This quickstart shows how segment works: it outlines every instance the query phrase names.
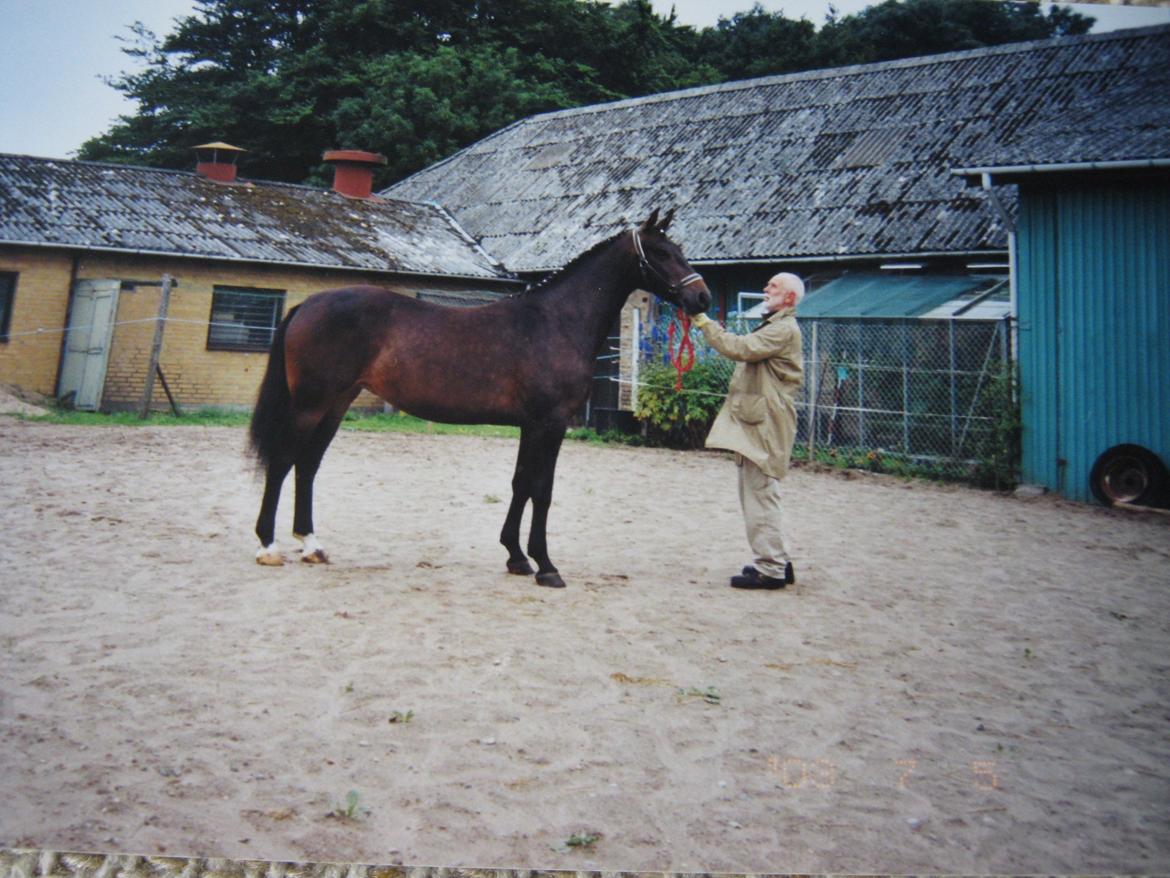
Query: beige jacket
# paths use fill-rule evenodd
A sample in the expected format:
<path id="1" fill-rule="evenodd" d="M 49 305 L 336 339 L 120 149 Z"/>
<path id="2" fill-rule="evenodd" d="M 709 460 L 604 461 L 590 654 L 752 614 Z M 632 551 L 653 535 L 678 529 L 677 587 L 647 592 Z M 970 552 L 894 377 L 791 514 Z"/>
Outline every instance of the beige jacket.
<path id="1" fill-rule="evenodd" d="M 787 472 L 796 432 L 796 411 L 793 398 L 803 382 L 802 342 L 793 307 L 769 314 L 757 329 L 745 335 L 730 333 L 714 321 L 707 322 L 701 330 L 709 344 L 720 353 L 738 363 L 730 382 L 727 398 L 706 440 L 706 447 L 731 450 L 752 461 L 771 477 L 782 478 Z"/>

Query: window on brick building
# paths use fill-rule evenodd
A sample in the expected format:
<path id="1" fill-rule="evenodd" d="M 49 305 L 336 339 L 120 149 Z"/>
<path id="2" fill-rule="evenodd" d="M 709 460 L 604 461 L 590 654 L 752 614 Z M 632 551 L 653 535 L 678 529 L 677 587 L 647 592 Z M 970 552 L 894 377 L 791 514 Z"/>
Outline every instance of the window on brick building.
<path id="1" fill-rule="evenodd" d="M 210 350 L 265 351 L 269 349 L 275 329 L 282 317 L 285 294 L 284 290 L 272 290 L 240 287 L 216 286 L 213 291 L 207 346 Z"/>
<path id="2" fill-rule="evenodd" d="M 7 342 L 15 295 L 17 274 L 0 272 L 0 342 Z"/>

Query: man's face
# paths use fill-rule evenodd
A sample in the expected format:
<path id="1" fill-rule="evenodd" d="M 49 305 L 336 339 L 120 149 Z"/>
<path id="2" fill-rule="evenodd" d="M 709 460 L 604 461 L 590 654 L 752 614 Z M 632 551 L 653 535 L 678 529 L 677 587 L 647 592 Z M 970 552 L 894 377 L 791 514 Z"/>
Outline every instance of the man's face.
<path id="1" fill-rule="evenodd" d="M 792 305 L 793 294 L 785 288 L 777 277 L 772 277 L 763 289 L 765 309 L 770 313 Z"/>

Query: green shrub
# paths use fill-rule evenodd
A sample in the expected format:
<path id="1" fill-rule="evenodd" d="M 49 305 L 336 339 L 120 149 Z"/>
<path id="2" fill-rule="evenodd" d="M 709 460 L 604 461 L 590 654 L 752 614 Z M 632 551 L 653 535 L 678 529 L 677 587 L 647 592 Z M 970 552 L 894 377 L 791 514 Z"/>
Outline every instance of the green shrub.
<path id="1" fill-rule="evenodd" d="M 1015 369 L 1011 363 L 1001 363 L 992 373 L 984 393 L 985 403 L 992 416 L 992 428 L 988 437 L 975 448 L 977 462 L 970 476 L 971 483 L 978 487 L 987 487 L 1001 490 L 1013 488 L 1017 484 L 1021 454 L 1021 442 L 1022 424 L 1019 407 Z"/>
<path id="2" fill-rule="evenodd" d="M 648 444 L 682 449 L 701 448 L 726 395 L 729 378 L 726 369 L 721 368 L 717 359 L 712 358 L 695 364 L 691 371 L 684 373 L 681 392 L 674 389 L 678 374 L 673 367 L 662 364 L 649 364 L 642 368 L 634 416 L 645 422 Z"/>

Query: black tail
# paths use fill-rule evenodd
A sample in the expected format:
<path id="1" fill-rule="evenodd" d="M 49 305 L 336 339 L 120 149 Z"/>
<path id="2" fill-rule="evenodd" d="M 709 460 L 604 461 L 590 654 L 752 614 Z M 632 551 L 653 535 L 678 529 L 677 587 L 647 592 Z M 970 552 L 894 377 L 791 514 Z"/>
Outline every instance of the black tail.
<path id="1" fill-rule="evenodd" d="M 286 379 L 285 368 L 284 340 L 288 324 L 300 306 L 294 306 L 275 330 L 265 373 L 261 383 L 250 425 L 250 447 L 262 467 L 266 467 L 277 455 L 280 450 L 282 438 L 287 435 L 291 396 Z"/>

